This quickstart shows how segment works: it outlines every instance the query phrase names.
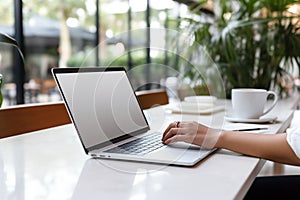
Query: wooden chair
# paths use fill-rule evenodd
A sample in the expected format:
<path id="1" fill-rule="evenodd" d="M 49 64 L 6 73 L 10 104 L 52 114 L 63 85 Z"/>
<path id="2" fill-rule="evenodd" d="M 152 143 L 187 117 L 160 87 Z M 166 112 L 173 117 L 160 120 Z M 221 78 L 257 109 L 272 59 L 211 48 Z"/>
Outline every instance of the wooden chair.
<path id="1" fill-rule="evenodd" d="M 33 104 L 28 104 L 8 107 L 0 109 L 0 138 L 8 137 L 39 130 L 52 127 L 66 124 L 71 123 L 69 116 L 65 107 L 64 103 L 61 102 L 57 103 Z M 139 101 L 142 109 L 147 109 L 157 105 L 161 105 L 168 104 L 168 96 L 166 90 L 150 90 L 148 91 L 142 91 L 136 92 Z"/>
<path id="2" fill-rule="evenodd" d="M 66 124 L 71 123 L 69 116 L 65 107 L 64 103 L 59 102 L 57 103 L 35 104 L 27 104 L 16 106 L 9 107 L 0 109 L 0 138 L 2 138 L 17 135 L 24 133 L 43 129 L 52 127 Z"/>
<path id="3" fill-rule="evenodd" d="M 136 94 L 136 95 L 142 108 L 143 109 L 147 109 L 155 106 L 168 104 L 169 103 L 168 96 L 166 90 L 160 89 L 156 89 L 154 90 L 137 91 Z"/>

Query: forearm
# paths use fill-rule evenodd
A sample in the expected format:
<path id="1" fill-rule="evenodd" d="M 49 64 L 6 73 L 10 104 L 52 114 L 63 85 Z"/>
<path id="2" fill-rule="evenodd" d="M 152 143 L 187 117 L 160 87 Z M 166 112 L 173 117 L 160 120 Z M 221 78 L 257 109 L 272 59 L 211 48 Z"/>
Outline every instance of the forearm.
<path id="1" fill-rule="evenodd" d="M 268 160 L 272 160 L 277 162 L 295 165 L 300 165 L 300 159 L 298 158 L 290 147 L 286 140 L 286 133 L 278 134 L 258 134 L 242 132 L 228 131 L 223 131 L 220 136 L 217 142 L 216 147 L 230 150 L 251 156 L 263 158 Z"/>

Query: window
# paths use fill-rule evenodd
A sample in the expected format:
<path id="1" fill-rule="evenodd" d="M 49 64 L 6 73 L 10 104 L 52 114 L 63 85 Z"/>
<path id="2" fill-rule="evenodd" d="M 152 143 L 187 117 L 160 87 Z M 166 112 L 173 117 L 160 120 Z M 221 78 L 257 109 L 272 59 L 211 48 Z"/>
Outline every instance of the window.
<path id="1" fill-rule="evenodd" d="M 172 75 L 174 55 L 168 53 L 162 50 L 157 50 L 153 48 L 147 48 L 147 41 L 155 42 L 159 39 L 167 45 L 166 33 L 160 36 L 147 34 L 147 27 L 159 29 L 164 28 L 174 29 L 178 26 L 175 22 L 178 16 L 178 4 L 171 0 L 166 1 L 152 0 L 81 0 L 77 1 L 69 0 L 23 0 L 23 18 L 25 53 L 25 74 L 24 97 L 25 103 L 53 101 L 59 100 L 60 98 L 50 71 L 51 67 L 76 67 L 95 66 L 97 57 L 101 66 L 109 66 L 114 65 L 125 66 L 132 75 L 131 80 L 137 89 L 148 83 L 159 83 L 168 75 Z M 0 45 L 0 72 L 4 77 L 4 85 L 2 90 L 5 98 L 4 106 L 16 104 L 16 93 L 13 66 L 12 47 L 5 45 Z M 0 2 L 0 30 L 14 37 L 14 0 L 9 0 Z M 97 2 L 99 3 L 99 55 L 96 56 L 97 52 L 95 48 L 97 28 L 96 24 Z M 163 65 L 171 65 L 170 68 Z"/>

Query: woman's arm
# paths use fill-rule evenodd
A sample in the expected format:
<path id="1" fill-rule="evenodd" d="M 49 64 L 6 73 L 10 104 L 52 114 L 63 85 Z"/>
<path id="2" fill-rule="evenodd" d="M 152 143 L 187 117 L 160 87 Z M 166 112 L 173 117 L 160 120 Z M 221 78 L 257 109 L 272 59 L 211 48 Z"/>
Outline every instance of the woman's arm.
<path id="1" fill-rule="evenodd" d="M 282 163 L 296 165 L 300 165 L 300 159 L 296 155 L 287 142 L 286 137 L 287 133 L 275 134 L 259 134 L 235 131 L 226 131 L 213 129 L 197 123 L 195 122 L 182 122 L 178 123 L 174 123 L 170 124 L 168 128 L 164 132 L 162 140 L 165 144 L 168 144 L 179 141 L 182 141 L 202 146 L 206 148 L 222 148 L 248 155 L 262 158 Z"/>
<path id="2" fill-rule="evenodd" d="M 286 137 L 286 133 L 276 134 L 259 134 L 242 132 L 228 131 L 222 131 L 218 140 L 216 144 L 216 147 L 230 150 L 244 154 L 256 157 L 264 158 L 265 159 L 287 164 L 298 165 L 300 166 L 300 160 L 293 151 L 287 142 Z"/>

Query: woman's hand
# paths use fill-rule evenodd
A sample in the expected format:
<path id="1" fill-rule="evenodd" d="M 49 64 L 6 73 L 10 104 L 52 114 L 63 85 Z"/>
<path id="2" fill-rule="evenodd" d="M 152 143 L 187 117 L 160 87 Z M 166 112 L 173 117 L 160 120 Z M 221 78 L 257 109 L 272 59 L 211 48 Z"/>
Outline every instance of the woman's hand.
<path id="1" fill-rule="evenodd" d="M 209 128 L 196 122 L 174 122 L 169 125 L 165 131 L 164 131 L 162 140 L 164 144 L 168 144 L 181 141 L 197 145 L 210 149 L 216 147 L 216 144 L 220 135 L 221 131 L 215 129 Z"/>
<path id="2" fill-rule="evenodd" d="M 168 144 L 181 141 L 194 144 L 208 149 L 215 148 L 222 148 L 248 155 L 287 164 L 297 165 L 300 166 L 300 159 L 296 155 L 289 145 L 286 138 L 288 133 L 276 134 L 260 134 L 235 131 L 224 131 L 213 129 L 195 122 L 175 122 L 171 123 L 165 131 L 162 138 L 163 143 Z"/>

